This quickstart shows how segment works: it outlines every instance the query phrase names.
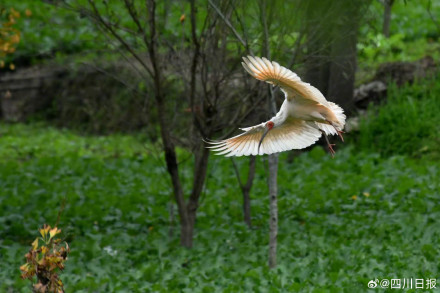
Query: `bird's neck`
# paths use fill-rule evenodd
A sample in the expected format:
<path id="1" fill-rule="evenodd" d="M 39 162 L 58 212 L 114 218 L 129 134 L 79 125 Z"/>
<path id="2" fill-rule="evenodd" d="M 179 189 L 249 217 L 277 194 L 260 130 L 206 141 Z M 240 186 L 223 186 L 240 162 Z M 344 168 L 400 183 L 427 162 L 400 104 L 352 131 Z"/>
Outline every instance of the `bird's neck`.
<path id="1" fill-rule="evenodd" d="M 274 123 L 274 127 L 280 126 L 281 125 L 286 121 L 287 117 L 288 116 L 286 111 L 282 111 L 280 110 L 275 117 L 274 117 L 270 120 Z"/>

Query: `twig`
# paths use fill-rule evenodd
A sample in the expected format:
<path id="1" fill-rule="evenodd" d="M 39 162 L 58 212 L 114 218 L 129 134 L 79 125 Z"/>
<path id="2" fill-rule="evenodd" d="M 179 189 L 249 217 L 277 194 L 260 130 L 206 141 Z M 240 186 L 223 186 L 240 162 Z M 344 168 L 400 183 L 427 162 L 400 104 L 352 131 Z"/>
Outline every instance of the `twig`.
<path id="1" fill-rule="evenodd" d="M 135 87 L 128 84 L 128 83 L 117 76 L 104 69 L 87 62 L 81 62 L 79 63 L 90 67 L 101 73 L 110 77 L 117 81 L 123 85 L 128 89 L 133 92 L 139 95 L 142 95 Z"/>
<path id="2" fill-rule="evenodd" d="M 231 156 L 231 159 L 235 173 L 241 190 L 243 191 L 244 186 L 243 186 L 240 176 L 239 171 L 234 159 Z"/>
<path id="3" fill-rule="evenodd" d="M 222 19 L 231 30 L 235 36 L 246 49 L 253 55 L 253 54 L 247 43 L 240 35 L 236 30 L 234 26 L 231 23 L 224 15 L 220 10 L 212 1 L 213 0 L 208 0 L 208 2 L 210 5 Z"/>
<path id="4" fill-rule="evenodd" d="M 431 19 L 435 25 L 437 29 L 439 32 L 440 34 L 440 25 L 439 23 L 432 14 L 431 9 L 431 1 L 429 1 L 429 5 L 427 7 L 427 11 Z"/>
<path id="5" fill-rule="evenodd" d="M 145 69 L 150 75 L 152 77 L 154 77 L 153 73 L 147 65 L 139 56 L 127 42 L 121 37 L 107 21 L 105 21 L 96 6 L 96 5 L 93 0 L 88 0 L 88 1 L 91 6 L 93 10 L 93 14 L 86 10 L 82 11 L 81 12 L 88 15 L 90 18 L 95 20 L 99 24 L 100 24 L 120 42 L 126 50 L 130 52 L 132 56 L 140 62 Z"/>
<path id="6" fill-rule="evenodd" d="M 58 227 L 61 215 L 64 210 L 66 203 L 67 199 L 66 195 L 65 195 L 60 205 L 60 207 L 58 211 L 56 222 L 54 227 Z"/>

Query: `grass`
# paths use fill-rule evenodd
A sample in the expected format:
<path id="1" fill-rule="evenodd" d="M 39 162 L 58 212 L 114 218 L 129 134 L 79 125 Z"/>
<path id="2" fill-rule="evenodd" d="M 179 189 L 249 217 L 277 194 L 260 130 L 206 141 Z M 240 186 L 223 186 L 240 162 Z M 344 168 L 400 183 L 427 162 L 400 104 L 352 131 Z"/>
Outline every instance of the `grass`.
<path id="1" fill-rule="evenodd" d="M 436 161 L 399 156 L 383 157 L 375 153 L 365 153 L 351 146 L 339 150 L 334 160 L 318 146 L 288 163 L 286 154 L 281 155 L 279 181 L 279 230 L 278 267 L 272 271 L 267 268 L 268 222 L 268 202 L 266 182 L 266 158 L 259 159 L 256 181 L 252 194 L 252 215 L 255 228 L 249 231 L 242 220 L 241 199 L 230 159 L 212 156 L 209 168 L 209 176 L 198 214 L 194 250 L 185 250 L 178 245 L 178 226 L 173 237 L 169 237 L 168 203 L 171 193 L 163 164 L 141 137 L 118 135 L 102 137 L 83 137 L 66 130 L 58 130 L 42 125 L 0 124 L 0 152 L 0 292 L 29 292 L 29 284 L 19 278 L 19 268 L 42 223 L 54 224 L 61 201 L 67 200 L 59 225 L 72 250 L 62 277 L 68 292 L 366 292 L 368 280 L 379 278 L 435 278 L 439 277 L 440 195 L 440 166 Z M 237 161 L 243 169 L 247 160 L 242 158 Z M 190 162 L 186 161 L 183 167 L 185 174 Z M 181 150 L 181 158 L 188 155 Z"/>
<path id="2" fill-rule="evenodd" d="M 423 80 L 417 82 L 412 85 L 406 85 L 401 88 L 397 88 L 394 84 L 389 87 L 386 100 L 382 105 L 370 107 L 366 115 L 361 121 L 358 147 L 364 150 L 380 153 L 387 156 L 394 154 L 408 154 L 412 156 L 416 156 L 429 155 L 433 158 L 440 158 L 440 115 L 440 101 L 439 97 L 440 93 L 440 75 L 436 78 Z"/>

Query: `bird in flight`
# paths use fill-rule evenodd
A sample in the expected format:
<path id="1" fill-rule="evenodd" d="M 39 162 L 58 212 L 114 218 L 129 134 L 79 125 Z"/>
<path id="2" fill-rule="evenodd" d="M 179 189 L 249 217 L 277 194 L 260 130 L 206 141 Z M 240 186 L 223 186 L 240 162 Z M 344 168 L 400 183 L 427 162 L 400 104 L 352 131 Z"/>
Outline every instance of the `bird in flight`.
<path id="1" fill-rule="evenodd" d="M 338 135 L 343 140 L 342 135 L 346 117 L 341 107 L 334 103 L 326 100 L 319 90 L 308 83 L 301 81 L 297 74 L 273 61 L 263 58 L 249 56 L 244 58 L 242 64 L 246 71 L 255 78 L 280 87 L 285 95 L 285 99 L 278 113 L 268 121 L 248 128 L 241 128 L 244 132 L 228 139 L 208 142 L 210 146 L 218 155 L 233 156 L 242 156 L 271 154 L 289 150 L 305 148 L 315 143 L 323 134 L 332 157 L 335 153 L 333 146 L 329 141 L 327 135 Z"/>

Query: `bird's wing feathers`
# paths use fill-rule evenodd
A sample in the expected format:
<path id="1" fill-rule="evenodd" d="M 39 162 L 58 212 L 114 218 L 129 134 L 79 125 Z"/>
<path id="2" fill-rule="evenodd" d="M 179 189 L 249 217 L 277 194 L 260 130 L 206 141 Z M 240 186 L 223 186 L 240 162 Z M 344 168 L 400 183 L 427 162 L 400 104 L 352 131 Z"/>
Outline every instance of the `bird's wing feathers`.
<path id="1" fill-rule="evenodd" d="M 328 102 L 319 90 L 308 83 L 302 81 L 297 74 L 273 61 L 272 62 L 263 57 L 263 58 L 248 56 L 247 58 L 243 57 L 244 62 L 242 64 L 246 71 L 254 77 L 259 80 L 265 81 L 272 84 L 279 85 L 286 94 L 286 98 L 289 100 L 295 97 L 300 97 L 320 103 L 328 107 Z"/>
<path id="2" fill-rule="evenodd" d="M 283 124 L 270 130 L 261 145 L 259 152 L 258 151 L 258 144 L 265 130 L 264 123 L 251 127 L 243 129 L 246 132 L 228 139 L 219 141 L 209 142 L 212 146 L 209 147 L 218 152 L 217 155 L 234 156 L 240 156 L 257 155 L 270 154 L 293 149 L 301 149 L 309 146 L 318 140 L 322 133 L 315 127 L 304 121 L 297 119 L 287 119 Z"/>

